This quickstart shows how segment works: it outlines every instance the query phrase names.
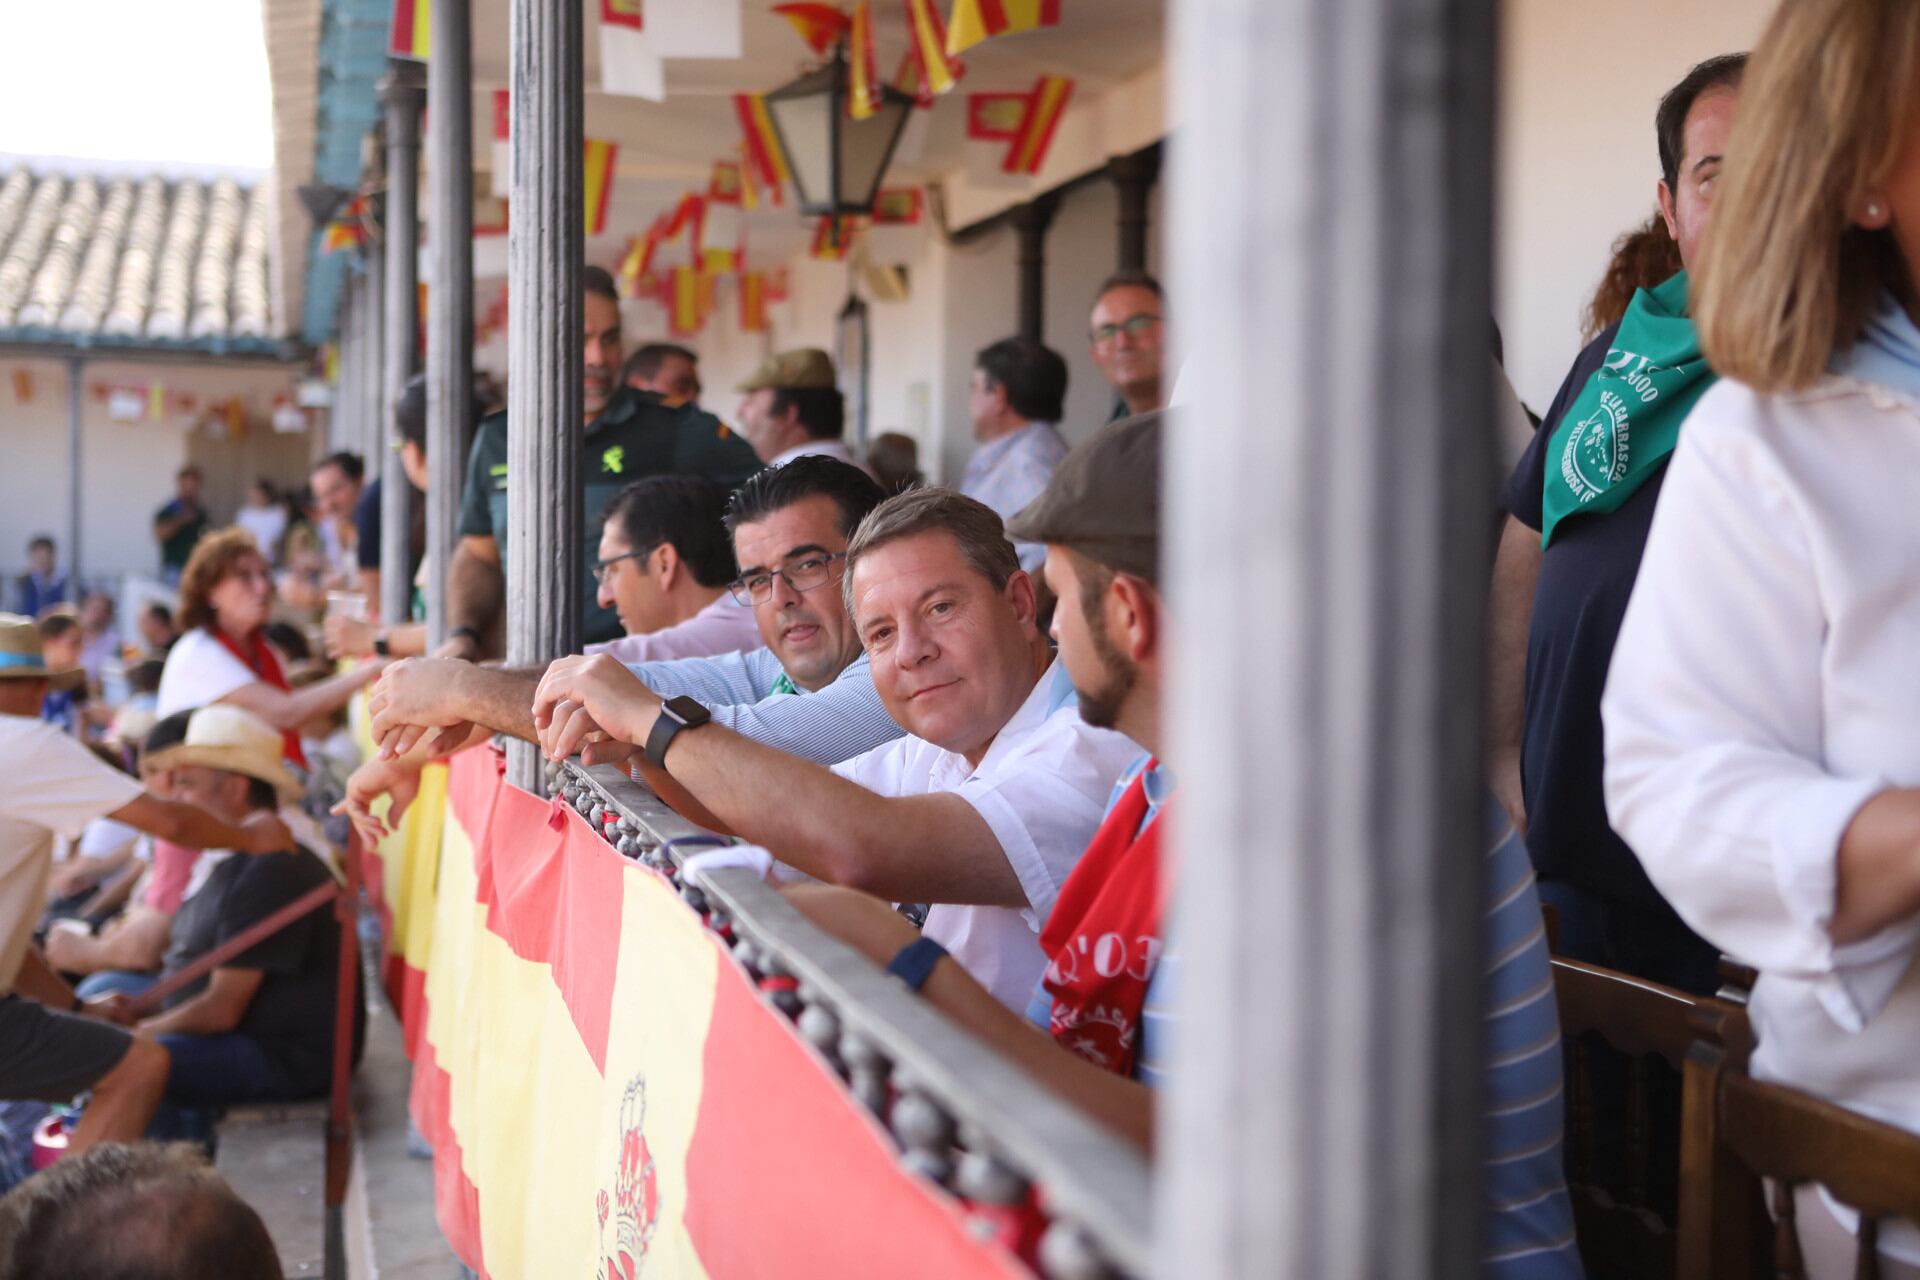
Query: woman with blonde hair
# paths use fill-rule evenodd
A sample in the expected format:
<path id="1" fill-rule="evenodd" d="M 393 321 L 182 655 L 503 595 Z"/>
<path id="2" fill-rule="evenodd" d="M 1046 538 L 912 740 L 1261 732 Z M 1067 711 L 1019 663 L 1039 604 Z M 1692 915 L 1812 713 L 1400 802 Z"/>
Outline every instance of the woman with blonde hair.
<path id="1" fill-rule="evenodd" d="M 265 631 L 275 591 L 270 566 L 250 533 L 232 527 L 206 536 L 197 544 L 182 573 L 178 619 L 182 634 L 169 652 L 161 679 L 156 712 L 160 716 L 220 703 L 238 706 L 260 717 L 283 733 L 287 761 L 305 766 L 298 729 L 311 718 L 344 705 L 353 693 L 376 678 L 385 663 L 374 661 L 296 691 L 290 686 L 283 659 L 266 640 Z"/>
<path id="2" fill-rule="evenodd" d="M 1920 812 L 1920 525 L 1913 513 L 1920 462 L 1920 5 L 1912 0 L 1785 0 L 1751 59 L 1699 268 L 1695 302 L 1703 348 L 1723 380 L 1694 408 L 1672 460 L 1603 698 L 1608 812 L 1658 888 L 1698 933 L 1761 971 L 1749 1005 L 1758 1041 L 1751 1069 L 1898 1126 L 1920 1131 Z M 1797 1215 L 1810 1275 L 1851 1275 L 1855 1215 L 1818 1188 L 1801 1189 Z M 1883 1276 L 1920 1276 L 1920 1230 L 1904 1221 L 1880 1224 Z"/>

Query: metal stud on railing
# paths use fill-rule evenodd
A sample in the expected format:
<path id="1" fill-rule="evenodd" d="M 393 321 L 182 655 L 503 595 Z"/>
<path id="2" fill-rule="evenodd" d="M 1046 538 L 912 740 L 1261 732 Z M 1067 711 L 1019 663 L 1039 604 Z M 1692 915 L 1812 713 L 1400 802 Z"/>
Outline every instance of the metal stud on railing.
<path id="1" fill-rule="evenodd" d="M 845 1073 L 845 1067 L 838 1054 L 840 1035 L 840 1024 L 838 1016 L 806 988 L 802 987 L 797 994 L 802 1006 L 797 1021 L 798 1031 L 811 1044 L 840 1072 Z"/>
<path id="2" fill-rule="evenodd" d="M 708 910 L 708 901 L 706 895 L 702 889 L 695 885 L 686 884 L 681 887 L 681 896 L 688 907 L 696 913 L 707 914 Z"/>
<path id="3" fill-rule="evenodd" d="M 1029 1184 L 1021 1174 L 996 1156 L 975 1146 L 962 1156 L 956 1176 L 956 1186 L 961 1194 L 974 1201 L 993 1206 L 1010 1206 L 1019 1204 L 1026 1196 Z"/>
<path id="4" fill-rule="evenodd" d="M 849 1088 L 866 1107 L 877 1115 L 883 1115 L 888 1101 L 890 1064 L 875 1045 L 864 1036 L 850 1029 L 843 1032 L 837 1047 L 840 1059 L 847 1069 Z"/>
<path id="5" fill-rule="evenodd" d="M 911 1171 L 943 1184 L 954 1175 L 953 1145 L 955 1125 L 951 1116 L 930 1097 L 919 1089 L 903 1083 L 903 1092 L 893 1106 L 890 1121 L 893 1132 L 904 1148 L 902 1161 Z"/>
<path id="6" fill-rule="evenodd" d="M 1057 1219 L 1047 1227 L 1038 1245 L 1038 1258 L 1042 1272 L 1050 1280 L 1112 1280 L 1119 1275 L 1100 1255 L 1086 1232 L 1074 1224 Z"/>

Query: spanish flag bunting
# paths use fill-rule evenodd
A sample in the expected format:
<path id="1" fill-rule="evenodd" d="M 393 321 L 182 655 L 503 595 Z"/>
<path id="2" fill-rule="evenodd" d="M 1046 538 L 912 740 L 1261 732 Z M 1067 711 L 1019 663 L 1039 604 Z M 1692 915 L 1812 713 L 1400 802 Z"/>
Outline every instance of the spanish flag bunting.
<path id="1" fill-rule="evenodd" d="M 617 157 L 618 145 L 606 140 L 586 139 L 584 144 L 583 167 L 583 200 L 586 235 L 598 235 L 604 233 Z"/>
<path id="2" fill-rule="evenodd" d="M 425 62 L 429 55 L 430 15 L 431 0 L 394 0 L 388 52 L 391 57 Z"/>
<path id="3" fill-rule="evenodd" d="M 947 52 L 952 56 L 991 37 L 1054 26 L 1059 23 L 1061 0 L 954 0 L 948 27 Z"/>
<path id="4" fill-rule="evenodd" d="M 341 355 L 338 343 L 330 342 L 324 345 L 322 360 L 323 378 L 330 384 L 337 384 L 340 376 L 340 363 Z"/>
<path id="5" fill-rule="evenodd" d="M 743 203 L 743 191 L 741 169 L 739 162 L 732 160 L 723 160 L 713 163 L 706 198 L 712 204 L 739 206 Z"/>
<path id="6" fill-rule="evenodd" d="M 750 211 L 756 210 L 760 204 L 759 182 L 756 178 L 754 166 L 747 158 L 747 146 L 744 140 L 735 148 L 740 159 L 735 163 L 739 186 L 739 203 L 743 210 Z"/>
<path id="7" fill-rule="evenodd" d="M 603 25 L 621 26 L 636 31 L 644 30 L 644 0 L 601 0 L 600 11 L 600 20 Z"/>
<path id="8" fill-rule="evenodd" d="M 847 257 L 856 234 L 858 225 L 852 216 L 838 217 L 827 215 L 818 220 L 810 251 L 810 257 L 825 261 L 844 261 Z"/>
<path id="9" fill-rule="evenodd" d="M 768 328 L 767 301 L 764 273 L 755 271 L 748 271 L 741 274 L 739 282 L 739 326 L 741 331 L 747 333 L 765 332 Z"/>
<path id="10" fill-rule="evenodd" d="M 12 373 L 12 382 L 14 397 L 17 404 L 24 405 L 32 402 L 34 395 L 34 380 L 32 371 L 25 368 L 16 368 Z"/>
<path id="11" fill-rule="evenodd" d="M 702 273 L 691 266 L 674 267 L 671 279 L 671 295 L 669 301 L 669 324 L 674 334 L 681 336 L 688 336 L 698 332 L 702 325 L 701 292 Z"/>
<path id="12" fill-rule="evenodd" d="M 237 438 L 245 435 L 247 425 L 244 402 L 238 396 L 227 400 L 224 407 L 225 420 L 230 435 Z"/>
<path id="13" fill-rule="evenodd" d="M 962 70 L 960 64 L 948 54 L 946 29 L 933 0 L 904 0 L 909 30 L 909 47 L 917 65 L 919 90 L 931 97 L 942 94 L 953 88 Z"/>
<path id="14" fill-rule="evenodd" d="M 968 100 L 967 137 L 973 140 L 998 140 L 1013 141 L 1019 137 L 1021 126 L 1029 108 L 1030 94 L 1021 92 L 970 93 Z"/>
<path id="15" fill-rule="evenodd" d="M 877 193 L 873 206 L 872 219 L 875 226 L 902 225 L 917 225 L 921 220 L 923 209 L 923 193 L 919 187 L 884 188 Z"/>
<path id="16" fill-rule="evenodd" d="M 163 383 L 150 383 L 147 389 L 147 414 L 150 420 L 159 421 L 165 418 L 167 411 L 167 393 Z"/>
<path id="17" fill-rule="evenodd" d="M 736 206 L 706 204 L 701 226 L 701 254 L 699 261 L 706 274 L 731 274 L 739 271 L 744 258 L 745 218 Z"/>
<path id="18" fill-rule="evenodd" d="M 327 224 L 323 234 L 321 251 L 324 256 L 340 250 L 360 247 L 366 240 L 365 219 L 370 209 L 368 196 L 360 195 L 350 200 Z"/>
<path id="19" fill-rule="evenodd" d="M 651 299 L 666 302 L 665 294 L 669 281 L 661 272 L 650 267 L 641 272 L 636 278 L 629 296 L 638 299 Z"/>
<path id="20" fill-rule="evenodd" d="M 1031 105 L 1005 163 L 1006 171 L 1030 175 L 1038 173 L 1044 162 L 1059 122 L 1073 91 L 1075 81 L 1066 77 L 1043 75 L 1031 93 Z"/>
<path id="21" fill-rule="evenodd" d="M 782 188 L 790 176 L 788 164 L 761 94 L 735 94 L 734 98 L 735 108 L 743 130 L 747 162 L 759 184 L 770 192 L 770 202 L 778 206 L 783 202 Z"/>
<path id="22" fill-rule="evenodd" d="M 788 300 L 790 278 L 788 268 L 784 266 L 762 273 L 762 286 L 768 303 L 782 303 Z"/>
<path id="23" fill-rule="evenodd" d="M 849 38 L 849 88 L 848 111 L 851 118 L 858 120 L 870 119 L 878 112 L 882 99 L 882 87 L 878 78 L 876 53 L 870 0 L 857 0 L 851 15 Z"/>
<path id="24" fill-rule="evenodd" d="M 773 6 L 773 11 L 786 19 L 816 55 L 821 55 L 845 34 L 849 26 L 848 16 L 832 3 L 785 3 Z"/>
<path id="25" fill-rule="evenodd" d="M 616 272 L 625 285 L 629 297 L 639 296 L 637 292 L 637 282 L 649 267 L 656 243 L 651 231 L 646 237 L 631 237 Z"/>

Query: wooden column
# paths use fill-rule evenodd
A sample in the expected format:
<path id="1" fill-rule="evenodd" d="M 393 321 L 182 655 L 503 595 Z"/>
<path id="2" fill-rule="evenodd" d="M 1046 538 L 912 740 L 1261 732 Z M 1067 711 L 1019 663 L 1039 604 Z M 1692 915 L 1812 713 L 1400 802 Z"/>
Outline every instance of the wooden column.
<path id="1" fill-rule="evenodd" d="M 430 204 L 428 220 L 431 266 L 427 324 L 427 454 L 430 482 L 426 498 L 427 560 L 426 611 L 430 645 L 436 647 L 446 639 L 445 578 L 453 557 L 467 451 L 474 426 L 472 400 L 474 315 L 472 258 L 473 182 L 470 0 L 431 0 L 432 42 L 428 70 L 429 127 L 427 145 Z"/>
<path id="2" fill-rule="evenodd" d="M 1172 0 L 1170 19 L 1182 140 L 1174 159 L 1170 283 L 1192 394 L 1170 436 L 1168 581 L 1175 612 L 1169 759 L 1182 780 L 1176 822 L 1181 1043 L 1161 1112 L 1159 1246 L 1165 1275 L 1381 1280 L 1477 1276 L 1481 880 L 1483 849 L 1481 624 L 1489 559 L 1489 250 L 1494 4 L 1486 0 Z"/>
<path id="3" fill-rule="evenodd" d="M 1150 195 L 1159 175 L 1161 163 L 1160 147 L 1156 145 L 1137 152 L 1113 158 L 1109 163 L 1108 172 L 1118 197 L 1116 269 L 1122 271 L 1143 271 L 1147 269 L 1147 246 L 1150 217 Z"/>
<path id="4" fill-rule="evenodd" d="M 513 175 L 509 240 L 509 517 L 505 564 L 508 606 L 507 658 L 513 667 L 540 664 L 576 650 L 580 618 L 581 494 L 577 475 L 583 410 L 580 271 L 584 237 L 582 195 L 582 6 L 538 0 L 510 0 Z M 517 741 L 509 746 L 509 780 L 527 790 L 540 789 L 538 748 Z"/>
<path id="5" fill-rule="evenodd" d="M 411 489 L 396 448 L 398 437 L 392 413 L 416 367 L 418 322 L 419 174 L 420 118 L 425 99 L 424 77 L 416 64 L 394 59 L 380 89 L 385 116 L 387 198 L 385 222 L 384 337 L 381 364 L 381 410 L 369 433 L 368 472 L 378 470 L 382 480 L 379 614 L 383 624 L 390 627 L 407 621 L 412 588 L 410 567 Z"/>
<path id="6" fill-rule="evenodd" d="M 1058 197 L 1048 193 L 1013 210 L 1011 217 L 1019 242 L 1018 315 L 1019 335 L 1039 342 L 1044 339 L 1044 291 L 1046 260 L 1045 244 L 1047 231 L 1058 209 Z"/>

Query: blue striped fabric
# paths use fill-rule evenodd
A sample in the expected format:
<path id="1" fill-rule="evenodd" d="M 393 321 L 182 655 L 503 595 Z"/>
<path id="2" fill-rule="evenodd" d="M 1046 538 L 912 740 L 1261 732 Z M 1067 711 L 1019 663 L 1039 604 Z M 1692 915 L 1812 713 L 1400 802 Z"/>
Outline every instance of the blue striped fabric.
<path id="1" fill-rule="evenodd" d="M 814 693 L 794 695 L 774 691 L 784 671 L 773 652 L 765 647 L 747 652 L 628 665 L 647 687 L 663 697 L 690 696 L 709 706 L 713 722 L 762 743 L 821 764 L 834 765 L 904 735 L 904 730 L 889 716 L 874 687 L 868 658 L 862 653 L 831 685 Z"/>
<path id="2" fill-rule="evenodd" d="M 1486 857 L 1482 936 L 1485 961 L 1483 1115 L 1485 1221 L 1481 1275 L 1492 1280 L 1576 1280 L 1584 1274 L 1576 1247 L 1571 1203 L 1565 1183 L 1562 1150 L 1564 1100 L 1561 1042 L 1547 940 L 1526 845 L 1498 804 L 1488 797 L 1486 827 L 1491 842 Z"/>

